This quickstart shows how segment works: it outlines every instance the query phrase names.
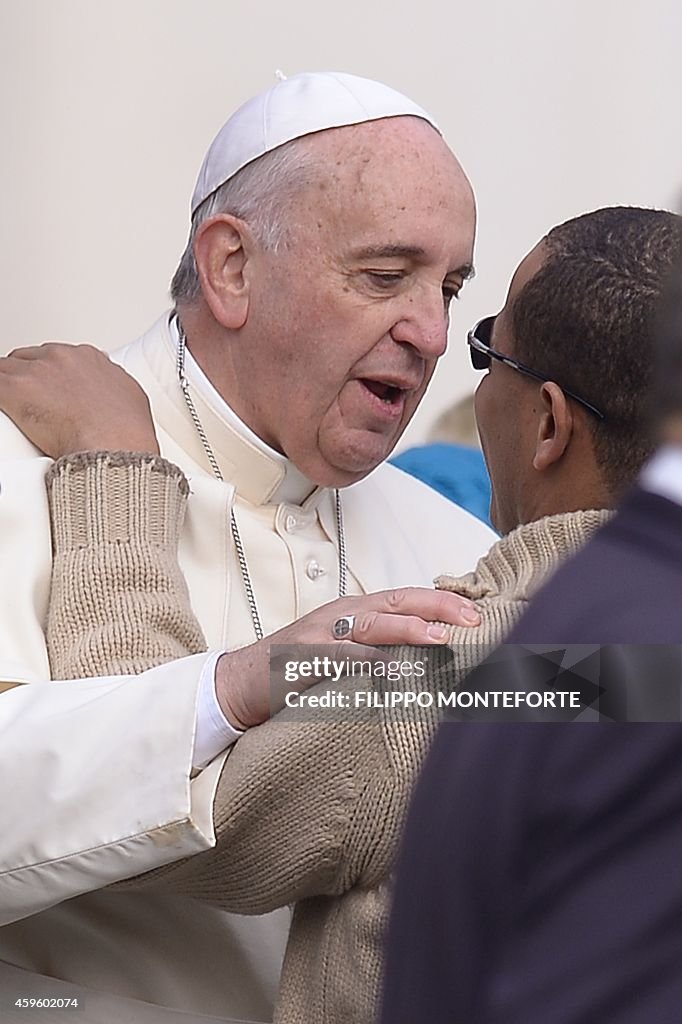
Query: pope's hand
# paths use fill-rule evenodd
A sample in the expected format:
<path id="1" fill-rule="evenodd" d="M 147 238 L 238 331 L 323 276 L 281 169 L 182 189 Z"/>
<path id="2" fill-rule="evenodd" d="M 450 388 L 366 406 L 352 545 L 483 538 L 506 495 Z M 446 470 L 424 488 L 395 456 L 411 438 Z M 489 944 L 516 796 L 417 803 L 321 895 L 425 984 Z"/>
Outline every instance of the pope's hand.
<path id="1" fill-rule="evenodd" d="M 324 605 L 258 642 L 224 655 L 219 659 L 216 671 L 216 692 L 222 711 L 235 728 L 245 729 L 263 723 L 279 708 L 273 704 L 270 669 L 270 645 L 277 644 L 335 645 L 340 659 L 384 661 L 385 657 L 374 645 L 417 645 L 445 643 L 450 631 L 439 623 L 473 627 L 480 623 L 480 617 L 472 602 L 454 593 L 423 588 L 403 588 L 365 595 L 341 598 Z M 352 631 L 345 640 L 337 640 L 333 631 L 335 621 L 351 615 Z M 307 678 L 296 684 L 300 690 L 315 684 L 319 679 Z"/>
<path id="2" fill-rule="evenodd" d="M 89 345 L 73 345 L 53 342 L 37 346 L 17 349 L 0 360 L 0 407 L 37 448 L 54 459 L 77 452 L 89 450 L 117 450 L 159 453 L 159 448 L 146 394 L 135 380 L 104 353 Z"/>

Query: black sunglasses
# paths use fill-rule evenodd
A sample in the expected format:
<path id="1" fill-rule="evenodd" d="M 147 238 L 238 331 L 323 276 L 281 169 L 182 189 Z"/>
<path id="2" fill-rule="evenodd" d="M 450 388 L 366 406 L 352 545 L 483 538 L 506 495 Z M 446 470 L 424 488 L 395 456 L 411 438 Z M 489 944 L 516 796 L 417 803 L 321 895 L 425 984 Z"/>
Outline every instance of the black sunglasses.
<path id="1" fill-rule="evenodd" d="M 553 379 L 523 364 L 518 361 L 495 350 L 489 344 L 492 333 L 495 316 L 488 316 L 479 321 L 468 333 L 467 337 L 472 365 L 477 370 L 489 370 L 493 358 L 514 369 L 539 381 L 548 382 Z M 583 398 L 559 384 L 565 394 L 580 404 L 603 422 L 606 416 L 599 409 Z"/>

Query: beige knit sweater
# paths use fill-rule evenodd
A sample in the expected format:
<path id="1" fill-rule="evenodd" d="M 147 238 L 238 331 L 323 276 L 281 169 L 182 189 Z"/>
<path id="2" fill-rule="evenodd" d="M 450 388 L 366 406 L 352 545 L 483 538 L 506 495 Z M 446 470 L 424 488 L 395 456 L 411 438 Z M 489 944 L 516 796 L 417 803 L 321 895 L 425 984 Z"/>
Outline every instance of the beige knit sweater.
<path id="1" fill-rule="evenodd" d="M 171 463 L 153 456 L 124 453 L 82 453 L 57 461 L 45 476 L 51 513 L 53 549 L 52 581 L 46 631 L 51 673 L 53 679 L 76 678 L 106 674 L 135 674 L 152 666 L 207 649 L 201 629 L 191 610 L 186 583 L 177 563 L 177 551 L 189 488 L 183 473 Z"/>
<path id="2" fill-rule="evenodd" d="M 410 791 L 437 724 L 437 710 L 429 709 L 407 718 L 385 709 L 362 713 L 324 712 L 295 717 L 284 713 L 243 735 L 228 758 L 219 783 L 215 812 L 216 849 L 138 879 L 135 884 L 172 886 L 174 890 L 239 913 L 256 914 L 296 902 L 275 1020 L 283 1024 L 370 1024 L 375 1015 L 391 873 Z M 55 554 L 47 640 L 55 678 L 137 670 L 202 648 L 201 633 L 188 604 L 186 587 L 177 567 L 176 548 L 188 488 L 180 471 L 158 457 L 97 454 L 60 459 L 48 476 L 48 492 L 53 523 Z M 549 517 L 519 528 L 496 544 L 471 573 L 458 579 L 442 576 L 437 584 L 475 599 L 483 620 L 476 629 L 452 628 L 449 649 L 430 648 L 429 686 L 455 685 L 510 629 L 535 591 L 562 559 L 579 549 L 608 516 L 604 511 L 587 511 Z M 346 691 L 372 688 L 366 677 L 345 681 Z M 405 646 L 394 651 L 396 661 L 414 660 L 416 651 Z M 409 678 L 391 688 L 414 688 Z"/>

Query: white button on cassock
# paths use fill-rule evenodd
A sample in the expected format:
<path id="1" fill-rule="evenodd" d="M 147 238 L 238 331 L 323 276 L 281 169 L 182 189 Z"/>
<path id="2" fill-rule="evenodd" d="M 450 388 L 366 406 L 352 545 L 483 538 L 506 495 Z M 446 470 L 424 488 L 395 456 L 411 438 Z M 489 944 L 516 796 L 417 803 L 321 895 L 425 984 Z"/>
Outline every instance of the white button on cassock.
<path id="1" fill-rule="evenodd" d="M 284 518 L 284 526 L 287 532 L 292 533 L 307 528 L 312 522 L 314 517 L 310 512 L 303 510 L 297 510 L 296 512 L 292 511 L 287 512 Z"/>
<path id="2" fill-rule="evenodd" d="M 314 559 L 309 561 L 306 567 L 306 574 L 310 580 L 317 580 L 320 576 L 324 575 L 326 570 Z"/>

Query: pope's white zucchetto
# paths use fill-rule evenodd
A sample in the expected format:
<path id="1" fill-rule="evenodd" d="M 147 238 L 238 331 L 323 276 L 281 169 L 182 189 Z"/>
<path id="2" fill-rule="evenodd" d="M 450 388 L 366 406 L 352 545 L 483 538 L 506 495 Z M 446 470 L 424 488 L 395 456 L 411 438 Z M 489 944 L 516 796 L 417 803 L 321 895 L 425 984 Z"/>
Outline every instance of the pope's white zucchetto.
<path id="1" fill-rule="evenodd" d="M 245 166 L 265 154 L 292 140 L 328 129 L 358 124 L 389 117 L 414 116 L 424 119 L 439 131 L 437 124 L 422 108 L 397 91 L 381 83 L 349 74 L 332 72 L 300 73 L 279 81 L 271 88 L 246 102 L 229 118 L 212 143 L 201 166 L 191 203 L 192 215 L 202 202 Z"/>

